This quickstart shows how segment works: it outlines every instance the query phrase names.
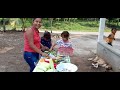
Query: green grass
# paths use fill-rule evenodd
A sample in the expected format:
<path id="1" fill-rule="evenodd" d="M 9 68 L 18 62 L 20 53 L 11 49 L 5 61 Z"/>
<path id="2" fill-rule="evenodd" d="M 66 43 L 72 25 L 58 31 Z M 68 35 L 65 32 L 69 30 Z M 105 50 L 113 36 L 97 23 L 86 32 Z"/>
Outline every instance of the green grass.
<path id="1" fill-rule="evenodd" d="M 79 22 L 81 21 L 71 22 L 65 22 L 61 21 L 57 22 L 53 22 L 53 26 L 51 28 L 48 21 L 44 21 L 42 29 L 52 30 L 55 31 L 53 30 L 59 31 L 64 30 L 73 31 L 88 32 L 98 32 L 99 28 L 99 22 L 98 22 L 93 21 L 95 22 L 90 21 L 92 22 L 88 21 L 90 22 L 85 21 Z M 110 28 L 105 28 L 105 32 L 109 32 L 110 30 Z"/>

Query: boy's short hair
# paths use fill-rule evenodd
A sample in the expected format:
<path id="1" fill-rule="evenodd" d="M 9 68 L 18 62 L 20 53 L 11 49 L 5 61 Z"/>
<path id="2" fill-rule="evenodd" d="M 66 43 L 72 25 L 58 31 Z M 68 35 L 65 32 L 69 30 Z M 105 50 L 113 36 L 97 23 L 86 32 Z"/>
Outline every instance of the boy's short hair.
<path id="1" fill-rule="evenodd" d="M 43 37 L 47 39 L 51 39 L 51 36 L 50 32 L 46 31 L 45 30 Z"/>
<path id="2" fill-rule="evenodd" d="M 64 31 L 61 33 L 61 37 L 68 38 L 69 38 L 69 34 L 70 35 L 68 31 Z"/>
<path id="3" fill-rule="evenodd" d="M 116 28 L 112 28 L 111 31 L 116 30 L 117 32 L 117 29 Z"/>

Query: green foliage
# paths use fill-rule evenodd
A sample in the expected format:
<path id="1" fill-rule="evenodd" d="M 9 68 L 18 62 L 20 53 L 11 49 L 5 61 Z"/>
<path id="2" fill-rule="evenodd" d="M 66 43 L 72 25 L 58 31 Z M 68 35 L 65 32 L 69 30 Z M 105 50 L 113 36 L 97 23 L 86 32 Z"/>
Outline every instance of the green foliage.
<path id="1" fill-rule="evenodd" d="M 97 33 L 99 26 L 99 19 L 101 18 L 43 18 L 42 21 L 43 24 L 41 28 L 43 29 L 54 30 L 65 30 L 72 31 L 70 30 L 79 31 L 88 31 L 92 32 L 96 31 Z M 3 28 L 3 19 L 5 23 L 4 28 L 6 27 L 6 30 L 13 30 L 15 28 L 16 30 L 20 30 L 30 26 L 32 25 L 32 22 L 33 18 L 0 18 L 0 24 Z M 106 29 L 104 30 L 108 31 L 113 27 L 115 27 L 119 29 L 120 28 L 119 24 L 120 18 L 107 18 L 106 23 Z M 15 22 L 14 24 L 12 23 Z"/>

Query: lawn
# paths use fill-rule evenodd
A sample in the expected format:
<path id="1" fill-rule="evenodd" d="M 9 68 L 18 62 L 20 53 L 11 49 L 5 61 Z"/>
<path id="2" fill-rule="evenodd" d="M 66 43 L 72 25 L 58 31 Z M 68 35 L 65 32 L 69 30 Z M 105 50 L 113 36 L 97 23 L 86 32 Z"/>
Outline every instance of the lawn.
<path id="1" fill-rule="evenodd" d="M 87 32 L 98 32 L 99 28 L 99 22 L 91 21 L 87 22 L 89 21 L 83 21 L 69 22 L 65 22 L 61 21 L 57 22 L 53 22 L 53 24 L 51 28 L 48 21 L 44 21 L 42 28 L 43 29 L 51 30 L 56 31 L 66 30 L 70 31 L 74 31 Z M 105 32 L 109 32 L 111 28 L 106 27 L 105 30 Z"/>
<path id="2" fill-rule="evenodd" d="M 64 21 L 54 21 L 52 25 L 53 26 L 51 26 L 49 21 L 47 20 L 43 20 L 43 23 L 41 29 L 44 30 L 60 31 L 63 30 L 61 31 L 65 30 L 70 31 L 85 32 L 98 32 L 99 28 L 99 21 L 76 21 L 72 22 Z M 15 30 L 22 30 L 22 25 L 18 24 L 20 25 L 16 25 L 16 27 L 17 29 Z M 107 27 L 107 26 L 106 24 L 105 31 L 106 32 L 110 32 L 111 28 Z M 6 25 L 6 30 L 10 30 L 13 28 L 9 25 Z M 26 24 L 25 22 L 26 27 L 29 27 L 31 25 L 28 21 Z"/>

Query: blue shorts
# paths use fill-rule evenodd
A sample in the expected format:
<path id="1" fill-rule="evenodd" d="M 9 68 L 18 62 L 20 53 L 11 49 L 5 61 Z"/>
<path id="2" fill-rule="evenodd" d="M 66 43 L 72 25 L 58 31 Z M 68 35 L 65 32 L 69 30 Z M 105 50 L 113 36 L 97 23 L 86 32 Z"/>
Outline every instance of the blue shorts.
<path id="1" fill-rule="evenodd" d="M 30 67 L 30 71 L 31 73 L 34 69 L 39 59 L 39 53 L 27 52 L 25 50 L 24 54 L 24 58 L 26 62 L 27 62 Z"/>

